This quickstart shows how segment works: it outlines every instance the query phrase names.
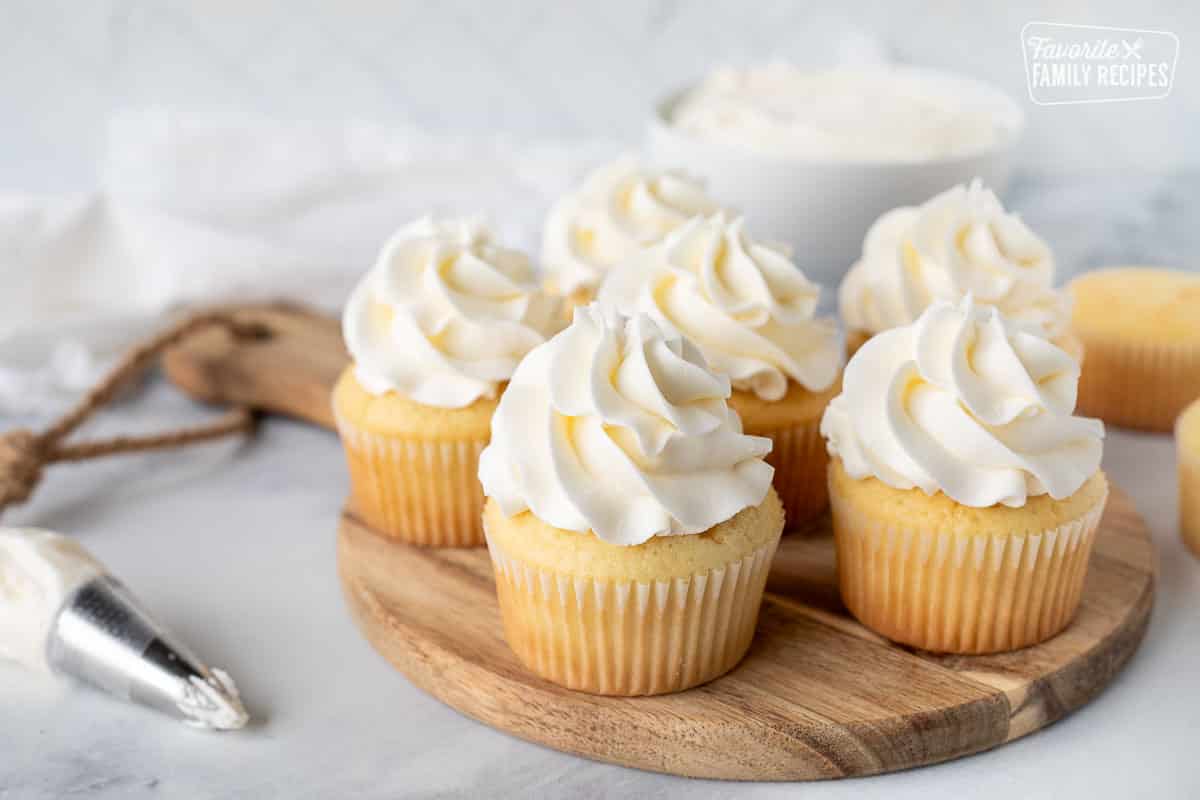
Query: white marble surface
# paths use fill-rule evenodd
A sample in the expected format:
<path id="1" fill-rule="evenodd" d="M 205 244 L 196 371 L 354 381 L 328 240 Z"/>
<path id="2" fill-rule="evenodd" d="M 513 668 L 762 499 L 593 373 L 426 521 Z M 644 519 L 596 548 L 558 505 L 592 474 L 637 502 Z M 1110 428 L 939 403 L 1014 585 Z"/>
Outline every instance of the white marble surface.
<path id="1" fill-rule="evenodd" d="M 334 523 L 348 484 L 335 435 L 289 421 L 270 420 L 251 443 L 206 445 L 186 452 L 55 467 L 33 503 L 10 511 L 5 522 L 43 525 L 75 534 L 118 573 L 203 656 L 236 676 L 256 721 L 247 731 L 224 735 L 200 733 L 138 708 L 0 664 L 0 798 L 139 797 L 275 798 L 488 796 L 793 797 L 795 785 L 741 785 L 685 780 L 596 763 L 528 744 L 463 717 L 410 685 L 361 640 L 344 607 L 334 569 Z M 1036 797 L 1195 797 L 1200 790 L 1200 771 L 1192 753 L 1200 722 L 1200 696 L 1195 683 L 1200 654 L 1200 562 L 1187 555 L 1176 535 L 1171 439 L 1113 431 L 1104 462 L 1113 479 L 1131 492 L 1150 524 L 1161 558 L 1161 582 L 1150 632 L 1138 654 L 1108 690 L 1082 710 L 1040 733 L 986 754 L 906 773 L 804 786 L 804 796 L 814 798 Z M 167 425 L 206 414 L 158 382 L 96 423 L 99 432 Z"/>

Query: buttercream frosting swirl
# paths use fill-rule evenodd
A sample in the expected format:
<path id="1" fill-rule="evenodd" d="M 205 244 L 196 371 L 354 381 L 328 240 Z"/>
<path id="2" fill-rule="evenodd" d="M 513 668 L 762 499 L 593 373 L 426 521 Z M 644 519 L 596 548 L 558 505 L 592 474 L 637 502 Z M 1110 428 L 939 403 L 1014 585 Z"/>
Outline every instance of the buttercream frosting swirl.
<path id="1" fill-rule="evenodd" d="M 833 320 L 814 318 L 820 288 L 808 280 L 782 249 L 752 239 L 745 233 L 742 219 L 719 212 L 711 216 L 695 218 L 667 236 L 660 244 L 646 249 L 611 271 L 602 284 L 598 299 L 607 305 L 646 312 L 662 326 L 695 342 L 713 368 L 730 376 L 734 387 L 751 391 L 770 402 L 786 395 L 789 378 L 811 391 L 823 391 L 834 383 L 844 360 L 844 347 Z"/>
<path id="2" fill-rule="evenodd" d="M 540 292 L 533 264 L 523 253 L 497 245 L 487 227 L 475 221 L 437 221 L 427 217 L 404 227 L 385 244 L 376 264 L 353 291 L 343 314 L 343 334 L 359 381 L 370 393 L 398 392 L 421 404 L 450 408 L 466 407 L 482 397 L 495 397 L 502 382 L 508 379 L 522 357 L 559 329 L 558 302 Z"/>
<path id="3" fill-rule="evenodd" d="M 633 156 L 624 156 L 589 173 L 578 189 L 559 200 L 551 210 L 544 229 L 542 261 L 558 292 L 568 294 L 581 289 L 594 290 L 608 269 L 645 246 L 656 242 L 693 216 L 713 213 L 719 205 L 707 195 L 701 183 L 679 172 L 653 170 L 641 165 Z"/>
<path id="4" fill-rule="evenodd" d="M 1022 507 L 1029 496 L 1048 494 L 1057 500 L 1068 497 L 1099 469 L 1104 428 L 1099 420 L 1073 416 L 1080 368 L 1076 361 L 1045 338 L 1010 324 L 994 308 L 978 307 L 969 296 L 958 303 L 935 302 L 914 323 L 877 334 L 861 347 L 846 367 L 842 391 L 827 408 L 820 426 L 831 454 L 840 458 L 847 473 L 857 479 L 873 476 L 896 489 L 918 488 L 931 495 L 939 491 L 961 504 L 978 508 L 996 504 Z"/>
<path id="5" fill-rule="evenodd" d="M 1055 265 L 1050 248 L 1014 214 L 1006 212 L 995 194 L 976 180 L 967 186 L 958 185 L 916 207 L 901 207 L 883 214 L 866 233 L 861 260 L 851 268 L 841 286 L 839 296 L 841 314 L 848 327 L 871 333 L 911 323 L 935 300 L 956 301 L 970 291 L 979 303 L 995 306 L 1010 320 L 1053 338 L 1064 333 L 1070 319 L 1070 295 L 1053 288 Z"/>
<path id="6" fill-rule="evenodd" d="M 485 491 L 509 517 L 527 510 L 548 524 L 570 531 L 592 531 L 607 543 L 637 546 L 654 536 L 701 533 L 765 499 L 774 470 L 762 460 L 772 447 L 768 438 L 743 435 L 739 417 L 725 402 L 731 391 L 728 379 L 711 371 L 697 348 L 685 339 L 664 330 L 644 314 L 628 317 L 595 304 L 576 308 L 571 326 L 529 354 L 517 369 L 493 417 L 490 445 L 481 454 L 479 475 Z"/>

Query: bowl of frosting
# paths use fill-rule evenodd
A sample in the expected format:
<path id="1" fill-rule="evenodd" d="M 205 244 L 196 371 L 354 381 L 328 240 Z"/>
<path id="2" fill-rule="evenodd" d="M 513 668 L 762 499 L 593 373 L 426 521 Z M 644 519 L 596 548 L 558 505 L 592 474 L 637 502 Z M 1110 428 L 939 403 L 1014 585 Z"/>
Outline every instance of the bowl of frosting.
<path id="1" fill-rule="evenodd" d="M 835 284 L 859 256 L 865 230 L 887 209 L 916 203 L 954 185 L 978 178 L 1001 192 L 1007 183 L 1011 153 L 1025 126 L 1024 112 L 1012 98 L 986 83 L 942 72 L 901 66 L 807 70 L 783 62 L 748 68 L 718 68 L 701 82 L 671 94 L 658 104 L 650 124 L 649 149 L 655 162 L 705 179 L 709 194 L 744 214 L 756 235 L 789 244 L 806 273 L 824 284 Z"/>

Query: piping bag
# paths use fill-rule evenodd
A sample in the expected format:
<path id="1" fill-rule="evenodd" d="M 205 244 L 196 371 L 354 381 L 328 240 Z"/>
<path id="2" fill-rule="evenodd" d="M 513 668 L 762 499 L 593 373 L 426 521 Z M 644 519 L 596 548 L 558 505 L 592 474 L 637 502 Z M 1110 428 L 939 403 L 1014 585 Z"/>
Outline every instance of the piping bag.
<path id="1" fill-rule="evenodd" d="M 190 650 L 146 611 L 134 595 L 83 547 L 71 539 L 45 530 L 0 527 L 0 657 L 19 662 L 31 669 L 77 679 L 117 697 L 154 708 L 192 726 L 212 730 L 231 730 L 243 727 L 249 719 L 233 681 L 223 671 L 206 667 Z"/>

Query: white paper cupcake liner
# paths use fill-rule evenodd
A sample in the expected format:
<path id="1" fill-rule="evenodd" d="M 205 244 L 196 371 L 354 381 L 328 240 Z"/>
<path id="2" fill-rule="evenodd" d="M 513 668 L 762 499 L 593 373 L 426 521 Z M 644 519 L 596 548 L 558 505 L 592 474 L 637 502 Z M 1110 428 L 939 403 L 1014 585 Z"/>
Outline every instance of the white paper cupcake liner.
<path id="1" fill-rule="evenodd" d="M 881 523 L 835 495 L 832 499 L 840 588 L 844 604 L 865 626 L 893 640 L 929 650 L 958 653 L 987 653 L 1021 648 L 1048 639 L 1068 625 L 1078 608 L 1094 538 L 1105 505 L 1103 500 L 1082 517 L 1041 533 L 1016 533 L 1005 535 L 944 533 L 915 526 Z"/>
<path id="2" fill-rule="evenodd" d="M 378 532 L 416 545 L 438 547 L 470 547 L 484 545 L 482 525 L 483 492 L 477 478 L 479 457 L 487 440 L 417 440 L 363 431 L 338 419 L 337 424 L 347 457 L 351 481 L 351 509 L 370 527 Z"/>
<path id="3" fill-rule="evenodd" d="M 1141 429 L 1168 432 L 1172 430 L 1176 419 L 1188 404 L 1200 396 L 1200 345 L 1178 344 L 1149 344 L 1115 338 L 1085 340 L 1086 353 L 1078 389 L 1077 413 L 1099 418 L 1112 424 Z"/>
<path id="4" fill-rule="evenodd" d="M 752 641 L 767 575 L 778 541 L 776 537 L 770 544 L 721 567 L 687 577 L 649 582 L 613 580 L 567 575 L 546 570 L 509 555 L 489 541 L 506 638 L 519 659 L 536 674 L 568 688 L 599 694 L 630 696 L 675 692 L 704 683 L 725 673 L 740 661 Z"/>

